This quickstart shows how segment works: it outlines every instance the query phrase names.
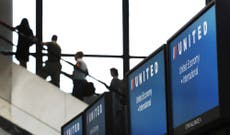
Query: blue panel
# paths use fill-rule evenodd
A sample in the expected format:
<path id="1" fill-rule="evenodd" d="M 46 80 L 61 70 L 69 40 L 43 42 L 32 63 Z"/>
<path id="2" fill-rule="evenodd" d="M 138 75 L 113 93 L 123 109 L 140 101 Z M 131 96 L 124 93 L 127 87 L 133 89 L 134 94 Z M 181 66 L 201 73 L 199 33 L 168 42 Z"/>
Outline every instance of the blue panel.
<path id="1" fill-rule="evenodd" d="M 66 125 L 65 126 L 63 129 L 63 135 L 83 135 L 83 130 L 82 125 L 83 127 L 82 122 L 82 116 L 80 116 L 78 117 Z"/>
<path id="2" fill-rule="evenodd" d="M 169 43 L 170 49 L 170 72 L 171 76 L 170 80 L 171 86 L 172 100 L 173 126 L 174 128 L 212 109 L 218 105 L 218 80 L 217 57 L 216 30 L 215 5 L 209 9 L 201 16 L 197 19 L 183 31 L 174 39 Z"/>
<path id="3" fill-rule="evenodd" d="M 165 93 L 166 89 L 165 84 L 165 72 L 164 57 L 164 53 L 162 50 L 158 53 L 152 57 L 134 71 L 129 74 L 128 78 L 129 84 L 130 109 L 130 113 L 131 135 L 164 135 L 166 132 L 166 98 Z"/>
<path id="4" fill-rule="evenodd" d="M 99 100 L 85 112 L 86 116 L 86 135 L 104 135 L 106 134 L 105 123 L 105 103 L 104 103 L 105 101 L 104 96 Z"/>

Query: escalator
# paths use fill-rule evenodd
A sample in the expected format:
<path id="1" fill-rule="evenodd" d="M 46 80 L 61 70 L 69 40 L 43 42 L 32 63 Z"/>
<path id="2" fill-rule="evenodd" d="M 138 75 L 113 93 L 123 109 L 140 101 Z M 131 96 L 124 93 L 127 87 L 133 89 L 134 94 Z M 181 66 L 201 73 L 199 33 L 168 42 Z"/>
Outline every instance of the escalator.
<path id="1" fill-rule="evenodd" d="M 0 134 L 3 135 L 32 135 L 32 134 L 24 129 L 23 129 L 11 122 L 4 118 L 0 116 Z"/>
<path id="2" fill-rule="evenodd" d="M 68 93 L 66 93 L 50 83 L 36 75 L 30 72 L 24 68 L 12 62 L 11 58 L 0 54 L 0 120 L 0 133 L 6 131 L 6 133 L 19 135 L 21 133 L 24 135 L 30 134 L 43 135 L 45 134 L 50 135 L 60 135 L 61 127 L 64 124 L 75 116 L 83 111 L 88 105 L 80 100 L 72 96 Z"/>

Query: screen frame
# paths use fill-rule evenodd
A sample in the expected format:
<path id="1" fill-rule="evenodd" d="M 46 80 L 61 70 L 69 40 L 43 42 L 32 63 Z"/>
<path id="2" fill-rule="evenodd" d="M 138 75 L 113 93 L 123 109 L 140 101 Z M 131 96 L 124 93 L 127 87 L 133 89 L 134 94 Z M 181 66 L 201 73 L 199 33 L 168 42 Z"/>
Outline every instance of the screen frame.
<path id="1" fill-rule="evenodd" d="M 113 130 L 114 132 L 113 125 L 113 118 L 112 103 L 112 96 L 111 92 L 105 92 L 101 95 L 91 104 L 84 110 L 84 119 L 83 119 L 85 127 L 84 130 L 85 135 L 86 135 L 87 125 L 86 126 L 86 121 L 87 115 L 86 117 L 86 112 L 90 109 L 103 98 L 104 98 L 104 102 L 105 108 L 104 112 L 105 116 L 105 135 L 109 134 L 113 135 Z"/>
<path id="2" fill-rule="evenodd" d="M 64 135 L 64 129 L 67 125 L 68 127 L 68 123 L 69 124 L 80 117 L 82 117 L 82 135 L 85 135 L 84 130 L 85 132 L 84 126 L 85 128 L 84 117 L 84 112 L 82 112 L 80 113 L 66 123 L 61 127 L 61 135 Z"/>
<path id="3" fill-rule="evenodd" d="M 220 84 L 219 86 L 220 77 L 219 73 L 217 73 L 218 85 L 218 91 L 219 105 L 213 109 L 208 110 L 204 113 L 185 122 L 177 127 L 173 128 L 173 123 L 172 125 L 173 119 L 172 114 L 173 113 L 172 109 L 172 105 L 171 82 L 170 66 L 171 68 L 170 59 L 170 55 L 171 57 L 170 50 L 170 43 L 176 38 L 190 26 L 195 22 L 204 14 L 211 8 L 216 5 L 216 1 L 212 1 L 205 7 L 196 15 L 190 20 L 170 38 L 167 40 L 166 51 L 167 49 L 168 58 L 167 56 L 168 70 L 167 68 L 168 76 L 168 89 L 169 87 L 168 93 L 169 97 L 168 98 L 168 111 L 169 109 L 172 113 L 171 113 L 169 117 L 170 119 L 169 130 L 174 134 L 180 135 L 189 134 L 193 134 L 193 135 L 200 132 L 203 132 L 219 119 L 221 115 L 220 113 L 220 109 L 219 107 L 221 103 L 220 100 L 221 97 L 220 96 L 219 89 L 220 91 Z M 217 68 L 219 72 L 219 58 L 218 56 L 220 52 L 218 45 L 218 20 L 216 16 L 216 38 L 217 42 L 216 42 L 217 62 Z M 191 124 L 195 123 L 200 120 L 203 120 L 200 123 L 188 129 L 185 129 L 186 124 Z M 217 17 L 217 10 L 216 8 L 215 14 Z M 203 129 L 200 128 L 203 127 Z"/>
<path id="4" fill-rule="evenodd" d="M 169 46 L 169 43 L 173 40 L 185 30 L 198 19 L 204 14 L 205 14 L 207 10 L 208 10 L 213 6 L 217 4 L 215 3 L 217 2 L 213 1 L 211 2 L 206 6 L 202 9 L 194 16 L 184 25 L 175 33 L 167 40 L 166 48 L 170 47 Z"/>
<path id="5" fill-rule="evenodd" d="M 165 95 L 165 101 L 166 107 L 165 105 L 166 113 L 165 111 L 166 117 L 166 131 L 165 135 L 171 135 L 168 127 L 169 125 L 169 121 L 168 117 L 170 117 L 171 111 L 167 109 L 169 108 L 168 105 L 168 100 L 167 102 L 169 94 L 168 93 L 168 85 L 167 72 L 168 66 L 167 68 L 168 64 L 166 62 L 166 58 L 168 57 L 166 51 L 166 44 L 164 44 L 162 45 L 153 52 L 147 57 L 139 63 L 127 73 L 126 78 L 127 78 L 126 82 L 126 86 L 128 93 L 127 97 L 128 103 L 128 116 L 127 114 L 128 118 L 128 131 L 130 135 L 131 133 L 131 113 L 130 115 L 131 111 L 130 106 L 131 105 L 130 100 L 130 94 L 129 85 L 129 81 L 128 79 L 130 74 L 131 74 L 141 67 L 143 65 L 149 60 L 155 56 L 160 52 L 163 51 L 164 58 L 165 74 L 165 90 L 166 88 Z"/>

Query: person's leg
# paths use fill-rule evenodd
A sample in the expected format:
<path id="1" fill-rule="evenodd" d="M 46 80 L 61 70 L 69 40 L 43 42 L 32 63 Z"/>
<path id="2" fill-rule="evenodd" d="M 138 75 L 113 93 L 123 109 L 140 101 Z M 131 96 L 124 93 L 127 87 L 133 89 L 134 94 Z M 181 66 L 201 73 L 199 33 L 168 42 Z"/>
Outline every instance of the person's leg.
<path id="1" fill-rule="evenodd" d="M 47 78 L 49 74 L 48 70 L 48 66 L 47 65 L 41 69 L 38 73 L 39 76 L 45 79 Z"/>
<path id="2" fill-rule="evenodd" d="M 58 87 L 60 87 L 60 79 L 61 65 L 59 64 L 54 63 L 50 66 L 50 70 L 53 70 L 49 72 L 52 72 L 51 77 L 51 83 Z"/>
<path id="3" fill-rule="evenodd" d="M 51 76 L 51 81 L 50 82 L 55 85 L 55 86 L 60 87 L 60 72 L 54 72 Z"/>
<path id="4" fill-rule="evenodd" d="M 72 95 L 77 98 L 83 101 L 83 86 L 82 88 L 83 84 L 82 86 L 82 80 L 74 80 L 73 83 L 74 84 L 73 89 Z"/>
<path id="5" fill-rule="evenodd" d="M 21 60 L 19 60 L 20 65 L 26 68 L 27 68 L 27 61 Z"/>

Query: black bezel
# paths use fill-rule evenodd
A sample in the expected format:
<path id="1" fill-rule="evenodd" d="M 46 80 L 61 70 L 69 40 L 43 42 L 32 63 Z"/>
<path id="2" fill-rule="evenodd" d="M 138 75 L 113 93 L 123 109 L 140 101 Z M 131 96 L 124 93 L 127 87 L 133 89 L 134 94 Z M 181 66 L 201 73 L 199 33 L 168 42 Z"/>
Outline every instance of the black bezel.
<path id="1" fill-rule="evenodd" d="M 105 117 L 105 135 L 109 134 L 112 135 L 113 135 L 113 118 L 112 103 L 112 95 L 110 92 L 106 92 L 104 93 L 98 97 L 98 99 L 88 106 L 84 111 L 84 120 L 83 120 L 85 124 L 85 128 L 84 127 L 85 133 L 86 134 L 87 127 L 86 126 L 87 126 L 86 123 L 86 112 L 94 106 L 97 102 L 103 98 L 104 98 L 105 112 L 104 111 Z"/>
<path id="2" fill-rule="evenodd" d="M 230 107 L 226 104 L 230 103 L 230 97 L 229 99 L 230 93 L 229 91 L 230 87 L 229 83 L 230 69 L 230 61 L 228 60 L 230 57 L 230 52 L 229 54 L 230 49 L 229 45 L 230 41 L 229 34 L 230 36 L 230 26 L 229 28 L 230 16 L 229 11 L 230 5 L 230 1 L 218 0 L 216 1 L 212 1 L 185 25 L 168 40 L 166 48 L 168 56 L 167 59 L 168 67 L 167 72 L 168 70 L 168 88 L 172 88 L 171 87 L 170 80 L 170 68 L 171 66 L 169 62 L 170 53 L 169 48 L 170 42 L 174 39 L 194 22 L 209 9 L 215 5 L 216 7 L 216 28 L 217 50 L 218 82 L 219 106 L 216 107 L 186 122 L 175 128 L 173 128 L 172 123 L 173 119 L 171 113 L 169 119 L 170 123 L 169 125 L 169 129 L 173 134 L 178 135 L 182 135 L 189 134 L 194 135 L 204 133 L 209 130 L 213 127 L 223 126 L 230 121 Z M 186 124 L 197 120 L 202 120 L 202 122 L 186 130 L 185 129 Z M 168 110 L 172 110 L 171 101 L 171 90 L 169 89 Z"/>
<path id="3" fill-rule="evenodd" d="M 85 127 L 84 124 L 84 116 L 82 111 L 81 113 L 80 113 L 76 116 L 70 120 L 61 127 L 61 135 L 64 135 L 64 129 L 65 127 L 76 119 L 77 119 L 82 116 L 82 132 L 83 134 L 81 135 L 84 135 L 84 130 L 85 132 L 84 127 Z"/>

